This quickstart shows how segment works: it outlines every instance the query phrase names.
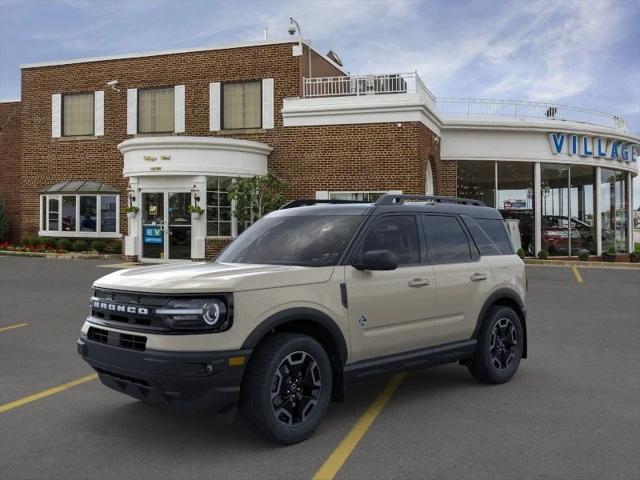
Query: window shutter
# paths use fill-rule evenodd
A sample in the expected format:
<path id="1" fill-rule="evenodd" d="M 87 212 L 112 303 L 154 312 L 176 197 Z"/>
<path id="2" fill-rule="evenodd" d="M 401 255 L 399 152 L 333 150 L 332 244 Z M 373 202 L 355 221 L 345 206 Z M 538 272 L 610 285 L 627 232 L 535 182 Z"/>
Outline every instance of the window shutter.
<path id="1" fill-rule="evenodd" d="M 174 129 L 175 133 L 185 133 L 185 85 L 179 85 L 174 87 L 174 102 L 175 106 Z"/>
<path id="2" fill-rule="evenodd" d="M 137 134 L 137 89 L 127 89 L 127 134 L 132 135 Z"/>
<path id="3" fill-rule="evenodd" d="M 220 95 L 221 84 L 218 82 L 214 82 L 209 84 L 210 104 L 210 131 L 219 131 L 221 128 L 221 93 Z"/>
<path id="4" fill-rule="evenodd" d="M 62 110 L 61 106 L 62 102 L 62 94 L 52 94 L 52 138 L 61 138 L 61 122 Z"/>
<path id="5" fill-rule="evenodd" d="M 94 136 L 104 136 L 104 91 L 95 91 L 94 94 Z"/>
<path id="6" fill-rule="evenodd" d="M 274 129 L 274 78 L 262 79 L 262 129 Z"/>

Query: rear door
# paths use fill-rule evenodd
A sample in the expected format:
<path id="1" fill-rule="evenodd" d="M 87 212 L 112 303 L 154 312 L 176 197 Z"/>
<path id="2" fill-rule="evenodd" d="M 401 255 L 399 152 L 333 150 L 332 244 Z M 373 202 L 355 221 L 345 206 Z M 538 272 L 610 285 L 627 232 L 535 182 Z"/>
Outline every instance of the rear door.
<path id="1" fill-rule="evenodd" d="M 469 339 L 474 331 L 480 310 L 491 289 L 493 278 L 491 269 L 481 258 L 477 249 L 460 218 L 455 215 L 421 215 L 423 227 L 427 235 L 428 254 L 434 270 L 436 285 L 437 318 L 434 323 L 436 344 L 440 344 Z"/>
<path id="2" fill-rule="evenodd" d="M 432 322 L 436 316 L 435 281 L 432 266 L 424 263 L 425 256 L 420 239 L 419 216 L 410 214 L 388 214 L 374 219 L 365 232 L 357 247 L 354 258 L 358 258 L 367 250 L 388 249 L 397 255 L 399 264 L 397 269 L 389 271 L 361 271 L 347 265 L 345 269 L 345 280 L 347 289 L 349 326 L 351 347 L 350 360 L 357 361 L 426 347 L 434 343 L 434 334 Z"/>

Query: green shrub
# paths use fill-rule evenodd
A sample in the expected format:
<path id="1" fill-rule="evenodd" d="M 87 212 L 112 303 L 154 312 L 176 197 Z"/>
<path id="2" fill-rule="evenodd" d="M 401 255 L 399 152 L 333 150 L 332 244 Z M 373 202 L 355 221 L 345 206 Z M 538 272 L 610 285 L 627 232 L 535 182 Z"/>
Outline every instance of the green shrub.
<path id="1" fill-rule="evenodd" d="M 70 239 L 66 238 L 60 238 L 58 242 L 58 248 L 59 248 L 66 251 L 71 251 L 73 247 L 72 246 L 72 242 Z"/>
<path id="2" fill-rule="evenodd" d="M 524 259 L 525 255 L 525 253 L 523 249 L 521 248 L 519 248 L 516 253 L 522 259 Z"/>
<path id="3" fill-rule="evenodd" d="M 547 250 L 543 249 L 539 251 L 537 255 L 539 259 L 546 259 L 549 257 L 549 253 Z"/>
<path id="4" fill-rule="evenodd" d="M 9 234 L 9 223 L 3 199 L 0 197 L 0 242 L 7 241 Z"/>
<path id="5" fill-rule="evenodd" d="M 97 252 L 101 252 L 105 251 L 106 245 L 106 243 L 102 240 L 95 240 L 91 242 L 91 249 L 97 251 Z"/>
<path id="6" fill-rule="evenodd" d="M 588 261 L 589 259 L 590 254 L 588 250 L 584 249 L 580 249 L 582 250 L 579 250 L 578 255 L 579 260 L 584 261 Z"/>
<path id="7" fill-rule="evenodd" d="M 38 245 L 39 246 L 43 246 L 47 248 L 48 249 L 55 249 L 57 246 L 57 242 L 55 238 L 49 237 L 38 237 L 33 241 L 35 241 L 34 246 Z"/>
<path id="8" fill-rule="evenodd" d="M 38 240 L 37 237 L 25 237 L 20 243 L 21 246 L 29 247 L 30 246 L 35 246 L 38 244 Z"/>
<path id="9" fill-rule="evenodd" d="M 110 253 L 116 254 L 120 254 L 121 252 L 122 244 L 121 240 L 114 240 L 107 246 L 107 251 Z"/>
<path id="10" fill-rule="evenodd" d="M 615 255 L 616 253 L 616 249 L 614 245 L 610 245 L 607 249 L 606 253 Z"/>
<path id="11" fill-rule="evenodd" d="M 82 252 L 87 250 L 88 249 L 88 245 L 86 241 L 84 240 L 79 239 L 72 242 L 72 250 L 76 252 Z"/>

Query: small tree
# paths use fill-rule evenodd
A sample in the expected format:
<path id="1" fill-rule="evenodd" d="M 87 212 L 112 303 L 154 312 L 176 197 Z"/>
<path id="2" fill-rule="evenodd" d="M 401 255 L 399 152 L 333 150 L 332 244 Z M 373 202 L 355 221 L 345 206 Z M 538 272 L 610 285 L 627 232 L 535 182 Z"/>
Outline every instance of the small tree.
<path id="1" fill-rule="evenodd" d="M 258 176 L 237 178 L 236 181 L 229 186 L 228 194 L 230 199 L 235 202 L 234 213 L 239 223 L 254 222 L 270 212 L 277 209 L 285 203 L 285 198 L 284 193 L 285 183 L 273 174 L 269 173 L 263 176 Z"/>
<path id="2" fill-rule="evenodd" d="M 9 234 L 9 222 L 6 211 L 4 201 L 1 197 L 0 199 L 0 242 L 7 241 Z"/>

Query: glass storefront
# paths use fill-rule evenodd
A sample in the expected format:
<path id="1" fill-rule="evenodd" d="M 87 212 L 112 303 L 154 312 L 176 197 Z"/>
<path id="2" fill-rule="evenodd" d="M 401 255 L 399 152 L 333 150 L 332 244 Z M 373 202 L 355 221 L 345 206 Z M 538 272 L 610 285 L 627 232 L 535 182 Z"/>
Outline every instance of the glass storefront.
<path id="1" fill-rule="evenodd" d="M 496 206 L 500 211 L 507 222 L 517 222 L 521 240 L 521 248 L 529 255 L 535 254 L 535 228 L 534 205 L 534 164 L 526 162 L 498 162 L 497 167 L 497 177 L 498 199 Z"/>
<path id="2" fill-rule="evenodd" d="M 540 246 L 536 247 L 535 210 L 535 164 L 530 162 L 458 161 L 458 196 L 483 200 L 488 205 L 499 209 L 506 221 L 518 222 L 521 245 L 526 255 L 536 255 L 536 249 L 545 249 L 553 256 L 575 256 L 582 250 L 586 250 L 591 254 L 597 254 L 596 208 L 598 181 L 596 177 L 597 170 L 594 166 L 540 163 Z M 602 247 L 604 252 L 612 244 L 619 253 L 628 249 L 628 173 L 603 168 L 599 194 L 601 198 L 602 224 Z"/>
<path id="3" fill-rule="evenodd" d="M 489 161 L 462 161 L 458 163 L 457 172 L 457 184 L 458 196 L 483 201 L 486 205 L 495 206 L 495 189 L 496 177 L 495 162 Z"/>
<path id="4" fill-rule="evenodd" d="M 612 248 L 617 252 L 625 254 L 628 250 L 629 212 L 628 197 L 628 173 L 620 171 L 602 168 L 600 183 L 602 239 L 602 251 L 605 252 Z"/>

